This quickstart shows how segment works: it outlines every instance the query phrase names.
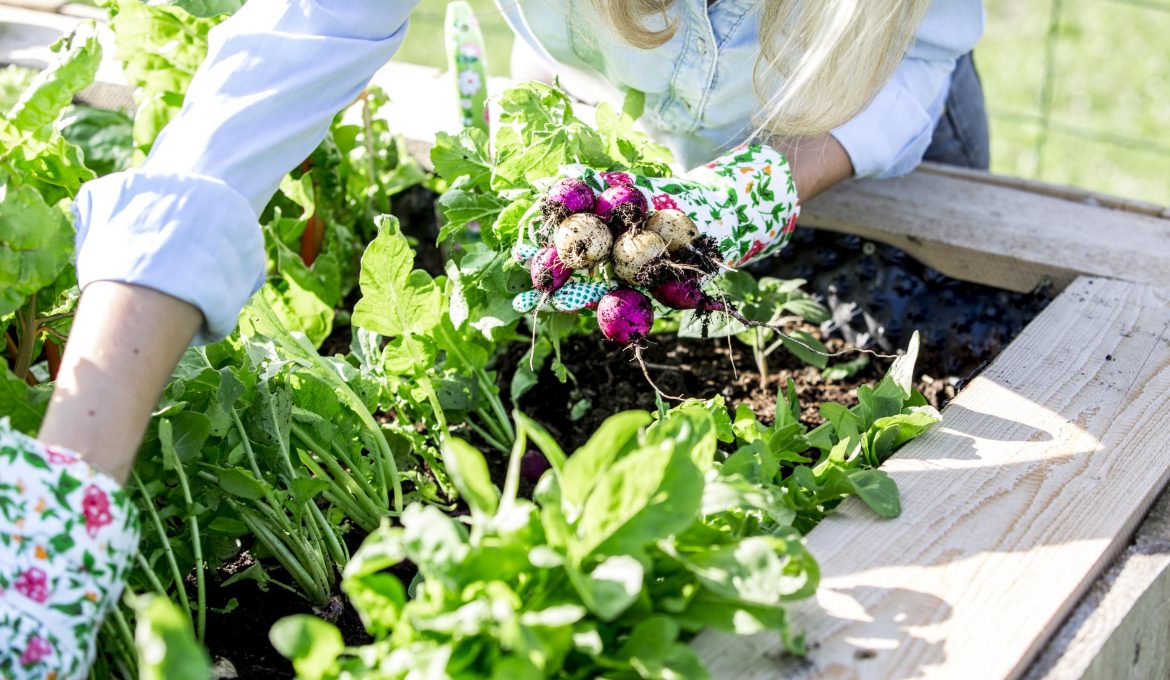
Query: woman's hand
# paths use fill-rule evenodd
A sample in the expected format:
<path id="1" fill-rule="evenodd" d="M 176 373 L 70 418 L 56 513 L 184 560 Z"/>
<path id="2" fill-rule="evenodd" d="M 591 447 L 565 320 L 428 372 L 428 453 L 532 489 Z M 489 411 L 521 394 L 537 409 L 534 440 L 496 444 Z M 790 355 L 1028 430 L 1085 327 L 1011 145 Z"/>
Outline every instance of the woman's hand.
<path id="1" fill-rule="evenodd" d="M 729 267 L 738 267 L 773 254 L 785 245 L 794 228 L 799 209 L 796 179 L 785 155 L 773 148 L 761 145 L 742 145 L 720 158 L 694 169 L 681 178 L 648 178 L 624 172 L 598 172 L 583 166 L 564 166 L 563 176 L 581 178 L 598 194 L 615 185 L 629 185 L 641 191 L 649 210 L 677 209 L 688 215 L 703 234 L 712 239 L 724 264 Z M 577 279 L 561 286 L 552 295 L 542 295 L 534 290 L 518 294 L 512 303 L 516 310 L 524 314 L 540 305 L 564 312 L 572 312 L 595 305 L 611 286 L 592 280 L 582 280 L 579 273 Z M 519 260 L 526 261 L 538 252 L 531 236 L 526 243 L 519 243 L 513 252 Z"/>
<path id="2" fill-rule="evenodd" d="M 138 543 L 137 513 L 129 498 L 113 478 L 91 466 L 70 450 L 46 447 L 43 443 L 10 429 L 6 420 L 0 420 L 0 464 L 4 471 L 0 487 L 0 677 L 12 680 L 55 678 L 70 680 L 87 676 L 95 651 L 95 641 L 103 619 L 117 602 Z"/>

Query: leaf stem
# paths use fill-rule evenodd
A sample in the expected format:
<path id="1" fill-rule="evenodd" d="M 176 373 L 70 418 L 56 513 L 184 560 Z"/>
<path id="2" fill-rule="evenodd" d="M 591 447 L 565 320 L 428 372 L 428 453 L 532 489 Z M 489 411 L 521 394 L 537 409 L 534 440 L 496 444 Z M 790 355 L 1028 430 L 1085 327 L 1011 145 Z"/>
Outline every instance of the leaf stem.
<path id="1" fill-rule="evenodd" d="M 518 496 L 521 462 L 526 450 L 527 440 L 527 431 L 523 423 L 518 423 L 519 427 L 516 438 L 510 453 L 508 466 L 505 479 L 504 487 L 501 494 L 501 509 L 512 506 Z"/>
<path id="2" fill-rule="evenodd" d="M 380 426 L 357 395 L 324 361 L 319 355 L 315 355 L 314 364 L 322 376 L 336 388 L 337 393 L 346 404 L 359 418 L 372 435 L 379 450 L 378 454 L 387 469 L 393 491 L 393 507 L 395 512 L 401 514 L 403 507 L 401 480 L 393 453 Z M 383 488 L 384 501 L 389 501 L 385 497 L 387 489 Z"/>
<path id="3" fill-rule="evenodd" d="M 206 595 L 204 567 L 201 537 L 198 518 L 194 511 L 194 504 L 187 477 L 181 461 L 175 451 L 175 471 L 178 478 L 184 499 L 195 564 L 197 605 L 196 620 L 196 631 L 198 642 L 204 642 L 206 623 Z"/>
<path id="4" fill-rule="evenodd" d="M 16 358 L 14 374 L 21 380 L 27 380 L 32 362 L 34 349 L 36 341 L 38 324 L 36 317 L 36 297 L 35 295 L 17 312 L 20 322 L 20 340 L 18 353 Z"/>
<path id="5" fill-rule="evenodd" d="M 367 209 L 370 215 L 375 215 L 381 212 L 389 212 L 388 198 L 380 176 L 378 172 L 372 113 L 370 109 L 369 92 L 364 90 L 359 97 L 362 101 L 363 141 L 367 158 L 367 170 L 370 181 L 370 188 L 367 192 Z M 384 197 L 388 201 L 384 211 L 380 206 L 375 206 L 375 197 Z"/>
<path id="6" fill-rule="evenodd" d="M 153 501 L 147 491 L 143 482 L 137 472 L 132 472 L 133 478 L 138 488 L 157 535 L 163 547 L 163 553 L 166 558 L 170 568 L 178 597 L 184 611 L 190 615 L 191 609 L 189 601 L 183 585 L 183 578 L 178 566 L 175 554 L 170 544 L 169 539 Z"/>

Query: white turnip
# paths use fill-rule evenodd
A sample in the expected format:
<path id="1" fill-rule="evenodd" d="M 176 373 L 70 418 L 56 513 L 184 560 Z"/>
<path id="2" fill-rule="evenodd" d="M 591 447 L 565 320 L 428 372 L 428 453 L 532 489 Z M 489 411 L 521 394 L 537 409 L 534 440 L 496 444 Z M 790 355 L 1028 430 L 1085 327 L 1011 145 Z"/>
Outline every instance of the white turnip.
<path id="1" fill-rule="evenodd" d="M 657 234 L 642 230 L 629 230 L 618 236 L 613 245 L 614 274 L 621 280 L 629 284 L 650 287 L 660 280 L 662 269 L 666 261 L 667 250 L 664 242 Z"/>
<path id="2" fill-rule="evenodd" d="M 698 228 L 692 220 L 683 212 L 673 209 L 663 209 L 652 213 L 645 223 L 645 230 L 656 234 L 663 239 L 667 249 L 672 254 L 691 245 L 693 241 L 699 237 L 700 233 Z"/>
<path id="3" fill-rule="evenodd" d="M 613 246 L 613 237 L 606 225 L 595 215 L 584 213 L 570 215 L 560 223 L 553 234 L 553 242 L 562 263 L 572 269 L 589 269 L 602 262 L 608 257 Z"/>

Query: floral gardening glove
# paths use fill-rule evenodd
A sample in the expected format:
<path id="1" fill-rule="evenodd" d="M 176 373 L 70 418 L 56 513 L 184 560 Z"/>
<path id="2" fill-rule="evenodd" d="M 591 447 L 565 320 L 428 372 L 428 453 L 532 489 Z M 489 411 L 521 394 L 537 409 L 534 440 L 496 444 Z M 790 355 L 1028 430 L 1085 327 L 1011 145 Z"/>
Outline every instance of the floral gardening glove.
<path id="1" fill-rule="evenodd" d="M 582 179 L 598 194 L 615 185 L 631 185 L 643 194 L 651 211 L 673 209 L 685 212 L 704 234 L 713 238 L 724 261 L 729 267 L 738 267 L 773 254 L 786 244 L 795 228 L 799 204 L 789 163 L 781 152 L 764 145 L 742 145 L 725 155 L 691 171 L 681 178 L 648 178 L 624 172 L 598 172 L 581 164 L 561 167 L 561 176 Z M 521 293 L 514 298 L 513 307 L 522 314 L 539 306 L 569 313 L 594 306 L 614 284 L 591 278 L 587 272 L 577 271 L 571 280 L 548 297 L 534 290 Z M 539 240 L 538 215 L 528 223 L 527 240 L 518 243 L 512 253 L 525 263 L 539 252 L 534 242 Z"/>
<path id="2" fill-rule="evenodd" d="M 45 679 L 69 680 L 87 677 L 95 652 L 95 643 L 102 621 L 120 596 L 139 537 L 136 508 L 117 483 L 70 452 L 48 448 L 36 440 L 11 429 L 5 419 L 0 419 L 0 546 L 0 677 L 6 680 Z"/>

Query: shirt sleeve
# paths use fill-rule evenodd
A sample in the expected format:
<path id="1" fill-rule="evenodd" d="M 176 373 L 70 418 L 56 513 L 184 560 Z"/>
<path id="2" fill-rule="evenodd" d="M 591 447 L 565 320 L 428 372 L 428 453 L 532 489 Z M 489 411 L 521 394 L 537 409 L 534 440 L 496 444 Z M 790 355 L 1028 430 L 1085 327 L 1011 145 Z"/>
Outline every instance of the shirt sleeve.
<path id="1" fill-rule="evenodd" d="M 981 0 L 934 0 L 907 54 L 888 82 L 865 109 L 853 119 L 831 133 L 850 156 L 857 177 L 889 177 L 908 173 L 920 163 L 931 141 L 934 129 L 942 113 L 957 59 L 971 50 L 983 34 L 984 12 Z"/>
<path id="2" fill-rule="evenodd" d="M 321 142 L 335 114 L 357 97 L 373 75 L 395 52 L 404 36 L 408 14 L 418 0 L 250 0 L 238 13 L 211 31 L 207 59 L 193 78 L 180 113 L 160 134 L 143 166 L 84 184 L 74 204 L 77 233 L 77 272 L 81 288 L 98 279 L 125 282 L 155 289 L 191 303 L 202 311 L 205 322 L 196 343 L 214 342 L 232 332 L 242 306 L 263 283 L 265 270 L 263 240 L 257 219 L 287 171 L 302 161 Z"/>

